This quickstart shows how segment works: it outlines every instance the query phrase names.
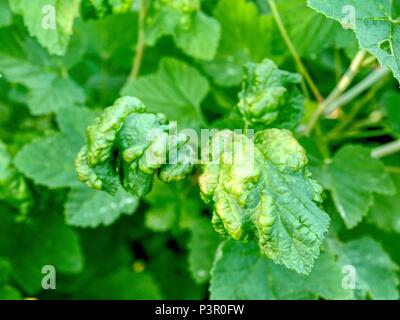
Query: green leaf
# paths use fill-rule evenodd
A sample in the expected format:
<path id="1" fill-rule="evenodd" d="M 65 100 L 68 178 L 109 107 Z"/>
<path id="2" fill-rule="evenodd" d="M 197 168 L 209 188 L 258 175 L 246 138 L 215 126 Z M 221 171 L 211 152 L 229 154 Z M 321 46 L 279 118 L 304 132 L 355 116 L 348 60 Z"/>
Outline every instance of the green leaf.
<path id="1" fill-rule="evenodd" d="M 314 59 L 320 55 L 324 50 L 331 47 L 342 48 L 346 48 L 351 47 L 352 41 L 357 42 L 351 30 L 345 30 L 335 22 L 312 10 L 308 7 L 306 1 L 302 0 L 276 0 L 278 10 L 289 36 L 300 56 Z M 299 17 L 301 17 L 301 24 L 299 24 Z M 274 32 L 279 32 L 276 28 Z M 283 50 L 287 49 L 284 46 Z"/>
<path id="2" fill-rule="evenodd" d="M 189 244 L 189 268 L 194 279 L 198 284 L 206 283 L 210 277 L 210 273 L 213 263 L 217 247 L 220 242 L 220 238 L 213 229 L 211 223 L 206 219 L 202 218 L 197 220 L 191 229 L 191 238 Z"/>
<path id="3" fill-rule="evenodd" d="M 77 236 L 73 231 L 64 224 L 60 216 L 53 212 L 37 213 L 30 221 L 20 222 L 16 222 L 13 216 L 7 212 L 2 212 L 0 219 L 0 255 L 8 258 L 12 266 L 13 277 L 29 294 L 33 294 L 41 290 L 41 286 L 43 276 L 42 269 L 45 265 L 53 265 L 58 273 L 75 273 L 80 272 L 83 266 L 83 259 Z M 13 237 L 8 236 L 11 230 Z"/>
<path id="4" fill-rule="evenodd" d="M 68 140 L 75 150 L 79 150 L 80 147 L 85 144 L 85 132 L 88 125 L 93 122 L 97 113 L 89 109 L 85 108 L 59 108 L 56 113 L 56 119 L 60 130 L 64 135 L 67 140 Z"/>
<path id="5" fill-rule="evenodd" d="M 154 45 L 158 39 L 164 35 L 172 35 L 177 46 L 187 54 L 197 59 L 210 60 L 215 56 L 220 36 L 220 27 L 217 21 L 200 11 L 200 0 L 179 1 L 168 1 L 156 0 L 151 2 L 149 13 L 146 19 L 145 36 L 147 44 Z"/>
<path id="6" fill-rule="evenodd" d="M 156 250 L 151 253 L 149 262 L 146 265 L 146 269 L 153 275 L 160 287 L 164 299 L 177 300 L 183 300 L 190 299 L 199 300 L 205 297 L 205 288 L 196 284 L 192 279 L 187 269 L 187 260 L 185 256 L 172 250 L 160 239 L 154 239 L 154 242 L 158 243 L 153 250 Z"/>
<path id="7" fill-rule="evenodd" d="M 383 96 L 382 102 L 384 106 L 384 110 L 386 111 L 387 119 L 389 125 L 393 132 L 396 136 L 400 137 L 400 106 L 399 108 L 400 102 L 400 96 L 398 92 L 390 91 Z"/>
<path id="8" fill-rule="evenodd" d="M 74 166 L 74 162 L 76 154 L 84 143 L 84 132 L 88 123 L 94 119 L 95 113 L 85 108 L 62 108 L 57 113 L 57 121 L 62 132 L 49 136 L 37 139 L 26 145 L 19 151 L 15 159 L 15 164 L 18 169 L 28 177 L 32 179 L 37 183 L 51 188 L 70 187 L 81 186 L 77 178 Z"/>
<path id="9" fill-rule="evenodd" d="M 10 284 L 10 280 L 12 272 L 12 267 L 9 261 L 1 257 L 0 258 L 0 300 L 18 300 L 23 298 L 20 292 Z"/>
<path id="10" fill-rule="evenodd" d="M 0 0 L 0 27 L 4 27 L 10 25 L 12 22 L 12 14 L 9 7 L 8 0 Z"/>
<path id="11" fill-rule="evenodd" d="M 15 288 L 9 285 L 2 285 L 4 286 L 0 286 L 0 300 L 22 300 L 23 298 L 22 294 Z"/>
<path id="12" fill-rule="evenodd" d="M 213 135 L 210 146 L 218 146 L 218 153 L 213 154 L 213 159 L 218 159 L 220 164 L 210 162 L 203 166 L 203 172 L 199 179 L 200 188 L 203 199 L 214 204 L 213 223 L 216 230 L 220 233 L 245 242 L 253 238 L 257 239 L 262 252 L 276 262 L 300 273 L 308 274 L 312 269 L 314 261 L 319 256 L 319 249 L 329 225 L 329 216 L 319 208 L 318 203 L 322 201 L 321 197 L 322 189 L 311 177 L 306 167 L 307 159 L 305 152 L 288 130 L 271 129 L 257 132 L 254 142 L 245 136 L 226 130 Z"/>
<path id="13" fill-rule="evenodd" d="M 78 16 L 80 4 L 81 0 L 39 0 L 35 1 L 25 0 L 10 0 L 11 9 L 16 13 L 22 15 L 25 24 L 31 36 L 36 37 L 41 45 L 45 47 L 51 54 L 61 55 L 65 54 L 70 37 L 73 32 L 74 19 Z"/>
<path id="14" fill-rule="evenodd" d="M 304 99 L 297 87 L 301 80 L 301 76 L 299 75 L 280 70 L 277 67 L 271 60 L 265 59 L 259 64 L 249 63 L 244 66 L 244 78 L 242 82 L 242 90 L 239 94 L 239 101 L 238 106 L 240 111 L 246 122 L 252 125 L 258 126 L 264 129 L 271 127 L 292 129 L 297 125 L 303 116 L 304 110 Z"/>
<path id="15" fill-rule="evenodd" d="M 145 217 L 145 226 L 154 231 L 163 232 L 171 230 L 175 231 L 178 229 L 190 229 L 197 221 L 201 208 L 200 200 L 198 198 L 196 190 L 190 185 L 184 181 L 170 184 L 160 181 L 156 181 L 151 192 L 146 196 L 145 200 L 151 206 L 146 210 Z"/>
<path id="16" fill-rule="evenodd" d="M 331 191 L 336 208 L 340 214 L 348 228 L 354 228 L 364 217 L 373 203 L 373 193 L 388 195 L 393 195 L 396 191 L 390 176 L 385 172 L 383 164 L 378 160 L 371 158 L 369 149 L 361 146 L 351 145 L 346 145 L 337 152 L 332 161 L 325 169 L 328 179 L 321 181 L 327 189 Z"/>
<path id="17" fill-rule="evenodd" d="M 97 278 L 86 288 L 84 288 L 81 294 L 84 299 L 95 299 L 106 300 L 110 299 L 117 300 L 154 300 L 162 298 L 159 287 L 151 275 L 145 272 L 140 273 L 136 273 L 132 270 L 124 268 L 116 270 L 104 277 Z"/>
<path id="18" fill-rule="evenodd" d="M 331 299 L 348 299 L 352 298 L 352 292 L 341 287 L 342 277 L 339 266 L 332 256 L 327 253 L 322 253 L 316 263 L 314 270 L 308 276 L 300 275 L 292 271 L 286 269 L 273 263 L 260 253 L 258 246 L 254 243 L 242 244 L 228 239 L 220 248 L 213 267 L 210 289 L 211 295 L 211 299 L 238 299 L 265 300 L 286 299 L 290 300 L 297 299 L 314 299 L 318 298 Z"/>
<path id="19" fill-rule="evenodd" d="M 400 174 L 392 174 L 391 177 L 395 184 L 397 191 L 397 193 L 391 196 L 379 195 L 374 195 L 374 203 L 371 208 L 368 214 L 368 221 L 376 225 L 380 228 L 389 232 L 394 231 L 400 233 Z"/>
<path id="20" fill-rule="evenodd" d="M 382 66 L 390 68 L 396 78 L 400 81 L 400 48 L 398 44 L 400 41 L 400 28 L 394 7 L 396 1 L 384 0 L 308 0 L 308 5 L 312 8 L 328 17 L 343 23 L 345 22 L 351 26 L 355 32 L 360 47 L 365 49 L 376 57 Z M 356 15 L 351 20 L 348 16 L 352 14 Z"/>
<path id="21" fill-rule="evenodd" d="M 24 178 L 15 168 L 12 163 L 12 158 L 7 149 L 6 145 L 0 140 L 0 200 L 19 210 L 22 214 L 26 214 L 31 207 L 32 203 L 32 195 L 27 183 Z"/>
<path id="22" fill-rule="evenodd" d="M 72 188 L 65 204 L 65 209 L 64 213 L 66 218 L 66 224 L 79 227 L 97 227 L 101 225 L 107 226 L 113 223 L 123 214 L 131 215 L 135 212 L 139 204 L 139 199 L 132 196 L 123 190 L 118 191 L 116 195 L 112 196 L 104 192 L 94 190 L 84 186 Z"/>
<path id="23" fill-rule="evenodd" d="M 84 104 L 85 96 L 83 90 L 67 75 L 66 70 L 58 65 L 56 60 L 51 57 L 32 39 L 27 36 L 24 30 L 17 26 L 0 29 L 0 41 L 3 45 L 0 48 L 0 70 L 9 82 L 21 84 L 29 89 L 29 93 L 27 103 L 31 111 L 35 115 L 48 114 L 62 107 L 67 107 Z"/>
<path id="24" fill-rule="evenodd" d="M 150 112 L 161 112 L 167 115 L 168 118 L 177 121 L 180 128 L 197 128 L 203 120 L 200 111 L 200 104 L 207 94 L 209 89 L 208 81 L 197 70 L 183 62 L 172 58 L 163 58 L 160 63 L 158 71 L 153 74 L 141 77 L 137 80 L 126 83 L 121 92 L 122 95 L 129 95 L 137 97 L 144 102 Z"/>
<path id="25" fill-rule="evenodd" d="M 204 69 L 210 74 L 219 85 L 230 86 L 239 84 L 242 78 L 242 66 L 249 61 L 259 62 L 266 57 L 276 60 L 278 51 L 276 39 L 279 44 L 279 33 L 273 31 L 274 21 L 271 16 L 263 16 L 259 14 L 256 7 L 253 3 L 243 0 L 220 0 L 214 12 L 214 16 L 219 22 L 221 26 L 221 41 L 216 56 L 214 60 L 203 64 Z"/>
<path id="26" fill-rule="evenodd" d="M 356 283 L 355 292 L 358 298 L 365 299 L 370 298 L 380 300 L 396 300 L 400 297 L 397 288 L 399 281 L 395 273 L 398 271 L 398 266 L 393 262 L 388 254 L 384 250 L 379 243 L 369 237 L 365 237 L 360 239 L 351 241 L 345 244 L 337 243 L 334 246 L 334 251 L 338 256 L 341 267 L 347 266 L 351 266 L 355 268 Z"/>
<path id="27" fill-rule="evenodd" d="M 77 179 L 73 164 L 76 152 L 71 146 L 67 139 L 61 134 L 56 134 L 51 136 L 38 139 L 24 146 L 17 155 L 15 159 L 15 165 L 19 171 L 39 184 L 47 186 L 51 188 L 55 188 L 75 186 L 81 185 Z"/>

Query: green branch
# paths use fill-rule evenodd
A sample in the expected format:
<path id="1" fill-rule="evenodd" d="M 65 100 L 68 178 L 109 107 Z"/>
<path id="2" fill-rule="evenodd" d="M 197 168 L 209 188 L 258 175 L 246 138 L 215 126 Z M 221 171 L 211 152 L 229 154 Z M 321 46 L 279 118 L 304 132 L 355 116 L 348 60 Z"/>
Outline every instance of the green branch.
<path id="1" fill-rule="evenodd" d="M 145 44 L 144 25 L 146 14 L 147 9 L 146 0 L 140 0 L 138 16 L 138 24 L 137 37 L 137 41 L 135 49 L 135 54 L 133 62 L 131 71 L 128 77 L 128 81 L 131 81 L 137 78 L 140 72 L 141 67 L 143 59 L 145 48 Z"/>
<path id="2" fill-rule="evenodd" d="M 348 87 L 352 82 L 354 78 L 358 72 L 365 57 L 366 52 L 364 50 L 360 50 L 354 58 L 351 63 L 349 68 L 335 87 L 326 100 L 320 103 L 316 111 L 315 111 L 305 129 L 305 134 L 308 135 L 311 133 L 319 119 L 326 111 L 331 103 L 335 101 Z"/>
<path id="3" fill-rule="evenodd" d="M 400 152 L 400 140 L 396 140 L 398 141 L 391 142 L 387 144 L 380 146 L 372 150 L 371 155 L 374 158 L 381 158 L 392 155 L 396 153 Z"/>
<path id="4" fill-rule="evenodd" d="M 303 63 L 296 49 L 291 40 L 283 23 L 276 5 L 275 0 L 266 0 L 271 10 L 271 12 L 277 24 L 279 30 L 293 58 L 299 71 L 303 76 L 307 82 L 315 97 L 319 102 L 323 101 L 323 98 Z"/>

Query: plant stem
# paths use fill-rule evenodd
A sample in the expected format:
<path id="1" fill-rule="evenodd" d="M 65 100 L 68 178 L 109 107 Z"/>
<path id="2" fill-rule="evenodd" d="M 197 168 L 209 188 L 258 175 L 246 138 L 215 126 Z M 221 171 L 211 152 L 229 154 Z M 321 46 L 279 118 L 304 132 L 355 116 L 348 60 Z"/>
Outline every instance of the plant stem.
<path id="1" fill-rule="evenodd" d="M 400 152 L 400 140 L 397 140 L 381 146 L 376 148 L 372 150 L 371 155 L 373 158 L 377 158 L 377 159 L 381 158 Z"/>
<path id="2" fill-rule="evenodd" d="M 247 135 L 249 126 L 249 122 L 246 120 L 244 120 L 244 135 Z"/>
<path id="3" fill-rule="evenodd" d="M 400 174 L 400 167 L 395 167 L 385 166 L 385 171 L 389 173 L 391 173 Z"/>
<path id="4" fill-rule="evenodd" d="M 138 18 L 137 42 L 135 49 L 135 54 L 133 62 L 131 71 L 128 77 L 128 81 L 136 80 L 139 75 L 143 59 L 145 49 L 144 28 L 144 23 L 146 15 L 147 8 L 146 4 L 146 0 L 140 0 Z"/>
<path id="5" fill-rule="evenodd" d="M 356 55 L 352 61 L 349 68 L 329 95 L 326 100 L 319 104 L 317 109 L 312 116 L 305 130 L 305 134 L 308 135 L 311 133 L 322 114 L 327 110 L 328 106 L 344 92 L 348 87 L 351 83 L 358 72 L 363 61 L 365 57 L 366 53 L 364 50 L 360 50 Z"/>
<path id="6" fill-rule="evenodd" d="M 307 82 L 315 97 L 317 101 L 322 102 L 323 98 L 303 63 L 292 41 L 291 40 L 283 23 L 276 5 L 275 0 L 266 0 L 271 10 L 271 12 L 275 20 L 279 30 L 294 60 L 299 71 L 303 76 Z"/>
<path id="7" fill-rule="evenodd" d="M 374 98 L 377 92 L 381 88 L 384 83 L 383 81 L 376 86 L 371 89 L 368 93 L 368 94 L 363 97 L 353 105 L 347 116 L 334 127 L 329 134 L 329 137 L 332 138 L 336 135 L 342 131 L 351 124 L 351 123 L 358 114 L 363 107 L 371 100 Z"/>
<path id="8" fill-rule="evenodd" d="M 330 141 L 337 141 L 347 139 L 363 139 L 367 138 L 378 137 L 386 135 L 390 133 L 387 129 L 376 129 L 378 130 L 360 131 L 349 131 L 337 136 L 330 138 L 329 142 Z"/>
<path id="9" fill-rule="evenodd" d="M 387 68 L 380 68 L 372 73 L 366 78 L 362 81 L 356 85 L 347 92 L 331 103 L 326 107 L 325 114 L 328 115 L 344 105 L 350 102 L 359 95 L 379 81 L 386 77 L 390 72 Z"/>

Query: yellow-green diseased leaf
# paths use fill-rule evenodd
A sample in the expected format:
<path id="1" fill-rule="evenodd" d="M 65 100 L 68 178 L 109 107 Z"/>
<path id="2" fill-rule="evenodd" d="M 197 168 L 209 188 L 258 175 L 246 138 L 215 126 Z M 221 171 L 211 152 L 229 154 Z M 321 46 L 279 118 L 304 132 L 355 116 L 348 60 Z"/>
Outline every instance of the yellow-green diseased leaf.
<path id="1" fill-rule="evenodd" d="M 15 168 L 12 163 L 12 158 L 7 149 L 6 145 L 0 140 L 0 202 L 4 202 L 3 201 L 23 214 L 26 214 L 32 206 L 32 197 L 31 192 L 24 178 Z"/>
<path id="2" fill-rule="evenodd" d="M 82 0 L 81 5 L 81 14 L 84 19 L 95 19 L 102 18 L 108 15 L 113 14 L 129 12 L 133 4 L 133 0 Z"/>
<path id="3" fill-rule="evenodd" d="M 282 46 L 276 45 L 281 42 L 279 32 L 271 32 L 274 28 L 274 19 L 270 16 L 264 16 L 259 13 L 255 4 L 245 0 L 220 0 L 214 12 L 214 16 L 221 25 L 221 39 L 215 59 L 202 65 L 209 75 L 210 74 L 219 85 L 228 86 L 238 85 L 241 81 L 243 72 L 242 66 L 250 61 L 259 62 L 266 57 L 270 58 L 278 62 L 280 58 L 276 56 L 282 56 Z"/>
<path id="4" fill-rule="evenodd" d="M 10 25 L 12 22 L 12 14 L 9 7 L 8 0 L 0 0 L 0 27 L 4 27 Z"/>
<path id="5" fill-rule="evenodd" d="M 250 125 L 262 127 L 264 129 L 269 127 L 290 129 L 295 127 L 302 118 L 304 111 L 304 99 L 297 86 L 301 81 L 300 75 L 280 70 L 271 60 L 265 59 L 260 64 L 250 63 L 246 64 L 244 68 L 244 75 L 242 83 L 242 90 L 239 94 L 239 101 L 238 106 L 241 113 L 244 118 Z"/>
<path id="6" fill-rule="evenodd" d="M 205 60 L 211 60 L 214 58 L 218 45 L 220 37 L 220 28 L 219 24 L 215 19 L 204 14 L 200 9 L 200 0 L 156 0 L 151 2 L 149 12 L 146 19 L 145 34 L 146 42 L 150 45 L 154 45 L 159 38 L 165 35 L 172 35 L 176 45 L 185 53 L 195 58 Z"/>
<path id="7" fill-rule="evenodd" d="M 395 136 L 400 137 L 400 94 L 397 92 L 393 91 L 389 91 L 384 96 L 382 100 L 382 103 L 384 107 L 385 113 L 386 111 L 387 121 L 389 126 L 392 130 Z"/>
<path id="8" fill-rule="evenodd" d="M 47 186 L 51 188 L 58 188 L 76 186 L 80 184 L 76 177 L 74 166 L 74 160 L 76 153 L 67 139 L 61 134 L 56 134 L 51 136 L 37 139 L 26 145 L 22 148 L 16 156 L 14 163 L 18 170 L 38 184 Z"/>
<path id="9" fill-rule="evenodd" d="M 144 112 L 146 108 L 141 101 L 133 97 L 125 96 L 116 100 L 113 106 L 106 108 L 102 114 L 87 127 L 87 144 L 81 148 L 75 160 L 75 166 L 78 179 L 94 189 L 103 190 L 114 196 L 121 184 L 126 191 L 135 196 L 144 196 L 152 189 L 153 175 L 157 174 L 160 179 L 165 182 L 175 182 L 183 179 L 190 175 L 194 168 L 190 158 L 185 156 L 187 152 L 192 150 L 187 136 L 182 134 L 167 134 L 173 126 L 167 125 L 166 115 L 159 113 L 155 114 Z"/>
<path id="10" fill-rule="evenodd" d="M 123 97 L 116 100 L 113 105 L 105 109 L 101 115 L 101 116 L 95 119 L 93 124 L 87 127 L 88 158 L 90 166 L 94 166 L 108 161 L 112 156 L 111 152 L 112 152 L 118 132 L 122 127 L 127 116 L 132 113 L 140 113 L 144 112 L 146 108 L 142 102 L 133 97 Z"/>
<path id="11" fill-rule="evenodd" d="M 315 299 L 319 298 L 328 299 L 349 299 L 353 297 L 351 291 L 342 288 L 342 276 L 340 266 L 331 255 L 325 252 L 321 253 L 312 272 L 308 276 L 298 274 L 274 263 L 261 254 L 257 244 L 253 242 L 245 244 L 229 240 L 220 246 L 212 269 L 210 291 L 212 300 L 226 299 L 233 300 L 241 299 L 250 300 L 274 300 Z"/>
<path id="12" fill-rule="evenodd" d="M 376 193 L 386 195 L 393 195 L 396 191 L 395 187 L 389 175 L 385 171 L 384 166 L 379 160 L 371 158 L 369 149 L 361 146 L 351 145 L 346 145 L 337 152 L 332 161 L 325 169 L 325 180 L 320 182 L 331 191 L 336 208 L 343 219 L 348 228 L 354 228 L 364 217 L 373 203 L 373 194 Z"/>
<path id="13" fill-rule="evenodd" d="M 132 270 L 127 268 L 121 268 L 123 269 L 116 270 L 105 276 L 99 278 L 87 285 L 81 292 L 82 297 L 86 299 L 94 299 L 133 300 L 155 300 L 162 299 L 162 295 L 157 284 L 151 275 L 146 272 L 136 273 Z"/>
<path id="14" fill-rule="evenodd" d="M 368 214 L 367 220 L 382 229 L 389 232 L 393 231 L 399 233 L 400 233 L 400 174 L 392 174 L 391 177 L 397 189 L 397 193 L 391 196 L 379 195 L 374 195 L 374 203 L 371 208 Z"/>
<path id="15" fill-rule="evenodd" d="M 146 196 L 145 201 L 150 205 L 145 214 L 145 223 L 146 227 L 154 231 L 160 232 L 171 231 L 177 231 L 181 229 L 191 229 L 197 222 L 200 215 L 201 205 L 197 195 L 196 189 L 185 181 L 183 181 L 171 184 L 156 180 L 153 187 L 152 191 Z"/>
<path id="16" fill-rule="evenodd" d="M 37 115 L 48 114 L 62 107 L 70 107 L 83 104 L 85 100 L 85 94 L 82 88 L 69 78 L 65 71 L 67 71 L 60 68 L 59 64 L 54 57 L 52 57 L 31 38 L 26 33 L 20 25 L 14 25 L 10 27 L 0 29 L 0 41 L 2 44 L 0 47 L 0 71 L 7 80 L 12 83 L 22 84 L 29 90 L 27 101 L 28 106 L 32 114 Z"/>
<path id="17" fill-rule="evenodd" d="M 112 194 L 116 193 L 120 185 L 118 176 L 113 164 L 113 152 L 116 147 L 117 134 L 121 129 L 127 116 L 132 113 L 139 113 L 144 112 L 145 107 L 138 99 L 131 97 L 123 97 L 116 100 L 113 105 L 105 109 L 101 115 L 94 120 L 92 124 L 88 126 L 86 130 L 87 138 L 87 146 L 82 147 L 75 161 L 75 165 L 79 180 L 86 183 L 90 187 L 100 190 L 104 190 Z"/>
<path id="18" fill-rule="evenodd" d="M 305 151 L 287 129 L 268 129 L 256 133 L 254 141 L 243 135 L 227 130 L 219 132 L 212 137 L 209 148 L 219 152 L 214 152 L 213 157 L 221 162 L 216 164 L 210 161 L 203 165 L 203 172 L 199 179 L 202 198 L 207 202 L 212 202 L 214 209 L 212 221 L 217 232 L 245 242 L 255 238 L 258 242 L 261 251 L 277 263 L 281 264 L 300 273 L 307 274 L 311 272 L 315 260 L 319 254 L 319 249 L 329 225 L 329 216 L 320 207 L 322 189 L 311 176 L 306 167 L 307 159 Z"/>
<path id="19" fill-rule="evenodd" d="M 160 63 L 159 68 L 157 72 L 126 83 L 120 94 L 134 96 L 142 100 L 148 108 L 148 112 L 160 112 L 165 114 L 168 118 L 177 121 L 179 128 L 199 128 L 202 118 L 200 111 L 200 104 L 207 94 L 209 90 L 209 85 L 207 79 L 200 74 L 197 70 L 183 62 L 172 58 L 163 58 Z"/>
<path id="20" fill-rule="evenodd" d="M 31 36 L 36 37 L 41 45 L 47 49 L 51 54 L 60 55 L 65 54 L 70 38 L 73 32 L 74 19 L 78 16 L 81 0 L 38 0 L 34 1 L 28 0 L 10 0 L 9 2 L 13 12 L 21 15 L 28 30 Z"/>
<path id="21" fill-rule="evenodd" d="M 360 47 L 366 50 L 376 57 L 382 66 L 391 69 L 396 79 L 400 81 L 400 26 L 398 23 L 398 16 L 395 15 L 395 9 L 396 1 L 386 0 L 308 0 L 308 5 L 315 10 L 339 22 L 346 24 L 354 30 Z"/>
<path id="22" fill-rule="evenodd" d="M 46 208 L 47 212 L 38 212 L 28 221 L 20 222 L 16 222 L 14 215 L 7 212 L 2 212 L 0 219 L 0 255 L 8 259 L 12 267 L 12 277 L 24 290 L 27 294 L 35 294 L 42 290 L 43 266 L 50 265 L 54 266 L 57 271 L 57 275 L 66 274 L 75 274 L 80 272 L 83 267 L 83 258 L 78 238 L 74 231 L 64 224 L 63 219 L 53 211 Z M 9 237 L 9 235 L 11 231 L 14 237 Z"/>
<path id="23" fill-rule="evenodd" d="M 213 263 L 217 248 L 221 240 L 221 239 L 215 232 L 210 222 L 205 218 L 198 218 L 191 228 L 191 237 L 189 243 L 189 268 L 192 276 L 196 282 L 200 284 L 208 282 L 210 278 L 210 273 Z"/>
<path id="24" fill-rule="evenodd" d="M 115 196 L 112 196 L 107 193 L 101 191 L 97 191 L 84 186 L 81 187 L 73 188 L 70 192 L 67 199 L 64 212 L 67 224 L 70 225 L 80 227 L 90 227 L 94 228 L 102 225 L 107 226 L 114 222 L 123 214 L 131 215 L 135 212 L 139 204 L 139 198 L 134 197 L 123 190 L 118 191 Z"/>
<path id="25" fill-rule="evenodd" d="M 359 239 L 344 243 L 335 242 L 331 246 L 338 257 L 341 268 L 346 266 L 354 267 L 355 273 L 355 286 L 354 295 L 360 299 L 389 300 L 395 300 L 399 299 L 399 294 L 397 289 L 399 282 L 397 275 L 398 267 L 391 259 L 378 242 L 369 237 L 364 237 Z M 349 276 L 353 275 L 353 271 L 350 275 Z"/>

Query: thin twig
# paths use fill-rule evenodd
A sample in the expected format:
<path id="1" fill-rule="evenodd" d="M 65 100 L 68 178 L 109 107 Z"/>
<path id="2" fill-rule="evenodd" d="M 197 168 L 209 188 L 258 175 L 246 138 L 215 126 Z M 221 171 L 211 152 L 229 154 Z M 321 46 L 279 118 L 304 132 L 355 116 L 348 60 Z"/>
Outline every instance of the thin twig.
<path id="1" fill-rule="evenodd" d="M 332 129 L 329 134 L 329 137 L 332 138 L 339 133 L 349 126 L 364 106 L 374 98 L 376 94 L 381 88 L 385 82 L 382 81 L 377 85 L 372 88 L 368 93 L 368 94 L 364 96 L 358 101 L 353 105 L 347 116 L 341 121 L 337 124 L 337 126 Z"/>
<path id="2" fill-rule="evenodd" d="M 335 141 L 340 141 L 346 139 L 363 139 L 377 137 L 384 136 L 390 133 L 389 130 L 385 129 L 376 129 L 378 130 L 360 131 L 349 131 L 337 136 L 330 138 L 329 139 L 330 142 Z"/>
<path id="3" fill-rule="evenodd" d="M 144 21 L 145 23 L 146 11 L 147 11 L 146 0 L 140 0 L 138 18 L 137 42 L 135 49 L 135 54 L 133 62 L 131 71 L 128 77 L 128 81 L 136 80 L 139 75 L 143 59 L 145 48 Z"/>
<path id="4" fill-rule="evenodd" d="M 389 173 L 400 174 L 400 167 L 397 167 L 385 166 L 385 171 Z"/>
<path id="5" fill-rule="evenodd" d="M 372 73 L 366 78 L 362 81 L 356 85 L 347 92 L 331 103 L 327 106 L 325 112 L 325 116 L 330 114 L 339 108 L 345 105 L 361 94 L 363 92 L 368 89 L 376 83 L 380 81 L 387 76 L 391 72 L 385 68 L 380 68 Z"/>
<path id="6" fill-rule="evenodd" d="M 364 50 L 360 50 L 356 55 L 352 61 L 349 68 L 340 80 L 336 86 L 327 98 L 326 100 L 320 103 L 316 111 L 315 111 L 306 127 L 305 132 L 306 135 L 309 135 L 312 131 L 319 119 L 322 115 L 327 109 L 329 105 L 343 93 L 348 87 L 351 83 L 358 72 L 363 61 L 365 57 L 366 52 Z"/>
<path id="7" fill-rule="evenodd" d="M 304 77 L 318 102 L 322 102 L 323 98 L 303 63 L 292 41 L 291 40 L 283 23 L 276 5 L 275 0 L 266 0 L 271 10 L 271 12 L 277 24 L 279 30 L 296 64 L 299 71 Z"/>
<path id="8" fill-rule="evenodd" d="M 376 148 L 372 150 L 371 155 L 374 158 L 380 159 L 381 158 L 400 152 L 400 140 L 397 140 L 381 146 Z"/>

